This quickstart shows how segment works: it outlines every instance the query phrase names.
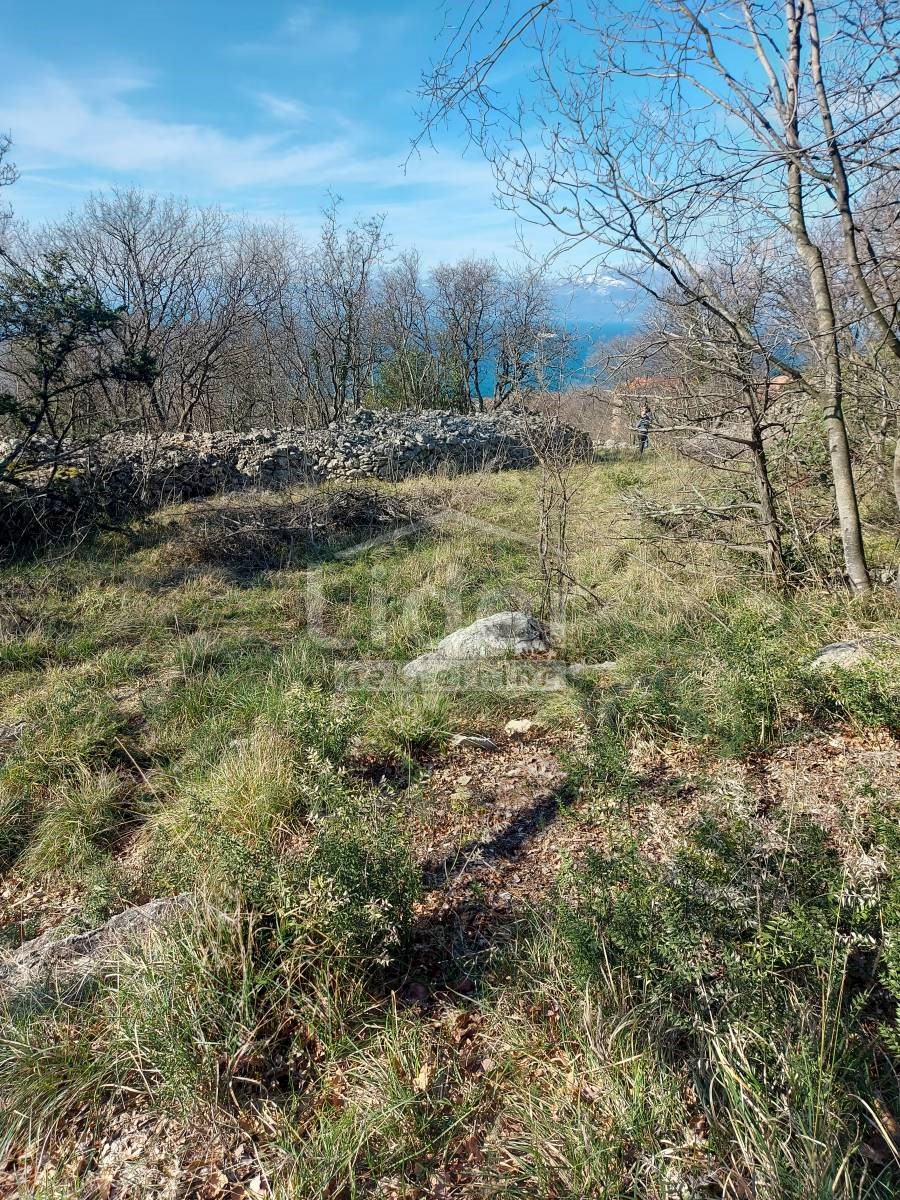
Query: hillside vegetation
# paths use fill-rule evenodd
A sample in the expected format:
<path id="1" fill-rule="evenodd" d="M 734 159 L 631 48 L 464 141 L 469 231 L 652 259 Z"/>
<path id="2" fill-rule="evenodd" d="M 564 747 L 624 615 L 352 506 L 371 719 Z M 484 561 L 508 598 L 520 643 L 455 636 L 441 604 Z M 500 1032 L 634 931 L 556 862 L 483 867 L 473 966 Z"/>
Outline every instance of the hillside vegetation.
<path id="1" fill-rule="evenodd" d="M 863 599 L 818 585 L 775 592 L 740 557 L 696 537 L 667 538 L 646 507 L 684 494 L 698 465 L 659 454 L 579 466 L 569 529 L 576 580 L 556 658 L 474 676 L 469 687 L 402 683 L 396 669 L 450 631 L 486 613 L 539 607 L 536 471 L 366 485 L 364 505 L 346 487 L 271 496 L 250 492 L 183 505 L 6 569 L 1 578 L 0 712 L 8 756 L 0 769 L 0 928 L 7 949 L 54 927 L 81 931 L 149 898 L 191 893 L 191 904 L 82 996 L 11 1003 L 0 1030 L 0 1194 L 37 1197 L 520 1197 L 795 1198 L 895 1196 L 900 1185 L 900 874 L 900 685 L 896 589 L 880 587 Z M 821 645 L 876 634 L 872 661 L 849 670 L 809 670 Z M 889 567 L 897 548 L 884 533 L 872 565 Z M 490 736 L 496 749 L 453 743 L 455 734 Z"/>

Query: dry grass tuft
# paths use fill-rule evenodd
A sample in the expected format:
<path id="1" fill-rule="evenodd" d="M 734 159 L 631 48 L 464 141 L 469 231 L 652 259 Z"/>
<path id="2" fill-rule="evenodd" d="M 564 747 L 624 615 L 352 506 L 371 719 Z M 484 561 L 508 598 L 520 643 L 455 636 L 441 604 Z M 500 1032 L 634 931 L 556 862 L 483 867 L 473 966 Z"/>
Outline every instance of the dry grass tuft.
<path id="1" fill-rule="evenodd" d="M 321 488 L 287 501 L 280 497 L 261 495 L 250 501 L 242 494 L 229 494 L 205 503 L 191 506 L 177 523 L 171 545 L 174 561 L 180 566 L 217 566 L 247 574 L 299 565 L 320 554 L 325 547 L 338 545 L 350 539 L 362 541 L 401 526 L 418 524 L 425 514 L 412 499 L 398 497 L 387 490 L 369 485 L 345 485 Z"/>

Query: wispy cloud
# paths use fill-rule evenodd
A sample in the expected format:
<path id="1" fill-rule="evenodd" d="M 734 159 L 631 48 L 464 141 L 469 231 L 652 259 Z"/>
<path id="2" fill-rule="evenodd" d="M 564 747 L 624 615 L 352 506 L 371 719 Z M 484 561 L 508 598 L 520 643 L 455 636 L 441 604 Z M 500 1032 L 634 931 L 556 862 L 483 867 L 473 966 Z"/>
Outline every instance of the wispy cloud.
<path id="1" fill-rule="evenodd" d="M 49 71 L 6 90 L 0 84 L 0 104 L 6 124 L 15 131 L 19 165 L 30 172 L 79 167 L 96 172 L 163 178 L 180 187 L 197 180 L 207 187 L 234 190 L 252 187 L 365 185 L 381 190 L 422 188 L 477 189 L 489 200 L 492 176 L 483 161 L 452 155 L 427 154 L 403 166 L 404 147 L 389 152 L 374 143 L 367 130 L 339 115 L 315 121 L 316 138 L 309 137 L 309 110 L 300 102 L 261 92 L 255 99 L 269 114 L 304 126 L 304 137 L 293 127 L 280 132 L 237 135 L 207 124 L 168 120 L 148 114 L 134 103 L 134 93 L 146 85 L 135 79 L 97 79 L 77 84 Z"/>
<path id="2" fill-rule="evenodd" d="M 128 101 L 136 85 L 109 78 L 79 86 L 51 73 L 0 95 L 6 121 L 15 132 L 21 168 L 35 171 L 80 164 L 97 170 L 134 175 L 162 174 L 182 185 L 195 178 L 225 189 L 253 186 L 308 183 L 312 177 L 344 170 L 353 149 L 346 134 L 304 143 L 286 137 L 260 134 L 236 136 L 206 124 L 166 120 L 141 113 Z"/>
<path id="3" fill-rule="evenodd" d="M 335 12 L 324 4 L 311 3 L 294 7 L 287 16 L 265 36 L 237 42 L 228 47 L 227 52 L 244 58 L 263 57 L 317 59 L 348 59 L 357 54 L 375 30 L 368 21 Z"/>
<path id="4" fill-rule="evenodd" d="M 17 162 L 23 173 L 12 199 L 18 215 L 34 219 L 59 215 L 61 197 L 128 183 L 186 195 L 199 204 L 213 202 L 267 219 L 289 219 L 304 233 L 318 228 L 322 204 L 330 191 L 345 197 L 347 217 L 384 212 L 399 245 L 417 244 L 428 262 L 470 253 L 508 255 L 515 252 L 515 230 L 507 214 L 500 213 L 492 204 L 493 178 L 485 162 L 448 147 L 404 162 L 406 149 L 335 109 L 307 106 L 299 99 L 269 91 L 243 91 L 250 132 L 242 134 L 215 124 L 167 118 L 155 109 L 158 79 L 127 72 L 78 79 L 38 65 L 17 80 L 0 79 L 0 107 L 4 124 L 14 131 Z"/>
<path id="5" fill-rule="evenodd" d="M 345 15 L 339 15 L 319 4 L 304 4 L 294 8 L 288 16 L 284 26 L 285 32 L 303 47 L 321 55 L 353 55 L 360 49 L 363 39 L 360 23 Z"/>
<path id="6" fill-rule="evenodd" d="M 299 101 L 266 92 L 258 92 L 253 94 L 256 102 L 263 112 L 275 120 L 295 124 L 310 120 L 311 114 L 309 106 Z"/>

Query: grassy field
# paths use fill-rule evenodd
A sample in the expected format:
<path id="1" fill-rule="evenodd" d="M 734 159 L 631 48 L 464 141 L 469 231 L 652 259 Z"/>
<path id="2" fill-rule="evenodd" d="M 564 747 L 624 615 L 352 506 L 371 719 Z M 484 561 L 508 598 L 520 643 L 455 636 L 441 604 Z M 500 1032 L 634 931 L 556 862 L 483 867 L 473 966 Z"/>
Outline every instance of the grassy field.
<path id="1" fill-rule="evenodd" d="M 454 628 L 493 611 L 535 607 L 541 593 L 535 542 L 537 477 L 530 472 L 412 481 L 366 498 L 381 520 L 329 519 L 329 495 L 303 527 L 304 497 L 239 496 L 181 506 L 4 571 L 0 584 L 0 721 L 23 728 L 0 771 L 0 928 L 7 948 L 52 927 L 89 929 L 129 905 L 189 890 L 196 902 L 152 944 L 130 949 L 113 976 L 80 1000 L 8 1011 L 0 1031 L 0 1194 L 39 1197 L 429 1197 L 884 1198 L 900 1189 L 900 873 L 900 681 L 890 642 L 866 667 L 820 675 L 806 669 L 817 648 L 838 639 L 898 633 L 897 593 L 883 587 L 866 603 L 810 583 L 780 596 L 764 587 L 756 562 L 638 515 L 644 501 L 683 496 L 692 468 L 662 455 L 585 467 L 571 518 L 572 572 L 588 590 L 570 598 L 557 659 L 513 680 L 504 669 L 456 687 L 403 685 L 395 669 Z M 451 746 L 455 733 L 491 735 L 497 751 Z M 504 732 L 511 717 L 533 721 L 522 737 Z M 883 535 L 875 550 L 887 565 L 897 545 Z"/>

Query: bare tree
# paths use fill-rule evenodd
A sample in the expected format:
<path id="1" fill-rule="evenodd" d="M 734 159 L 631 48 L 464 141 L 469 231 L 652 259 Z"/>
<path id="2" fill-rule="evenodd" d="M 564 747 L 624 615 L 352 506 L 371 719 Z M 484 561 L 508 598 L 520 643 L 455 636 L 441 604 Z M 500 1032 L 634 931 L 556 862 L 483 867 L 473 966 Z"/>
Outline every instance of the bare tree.
<path id="1" fill-rule="evenodd" d="M 840 273 L 841 248 L 836 237 L 824 249 L 840 285 L 836 289 L 844 352 L 850 370 L 850 391 L 857 421 L 869 434 L 872 452 L 870 459 L 878 469 L 884 462 L 887 438 L 892 430 L 895 441 L 891 474 L 896 507 L 900 510 L 900 360 L 879 326 L 858 322 L 854 302 L 853 266 Z M 866 261 L 872 293 L 893 329 L 900 328 L 900 196 L 890 181 L 883 180 L 865 194 L 859 206 L 858 239 L 867 249 Z"/>
<path id="2" fill-rule="evenodd" d="M 577 469 L 585 460 L 583 447 L 571 437 L 571 429 L 563 420 L 562 407 L 566 354 L 557 343 L 566 337 L 548 329 L 538 336 L 533 367 L 535 384 L 530 399 L 540 413 L 540 419 L 528 425 L 528 437 L 539 466 L 538 505 L 538 554 L 541 579 L 541 614 L 557 621 L 565 621 L 570 594 L 575 590 L 596 602 L 598 598 L 578 581 L 573 571 L 569 524 L 572 504 L 579 488 L 583 483 L 583 475 Z"/>
<path id="3" fill-rule="evenodd" d="M 294 352 L 293 359 L 305 395 L 310 419 L 319 424 L 339 419 L 360 406 L 371 389 L 376 365 L 375 285 L 377 272 L 388 247 L 382 216 L 341 228 L 337 202 L 326 210 L 319 244 L 298 259 L 294 277 L 282 297 L 282 323 L 290 336 Z"/>
<path id="4" fill-rule="evenodd" d="M 83 213 L 51 232 L 54 240 L 65 245 L 72 263 L 123 316 L 116 329 L 122 355 L 132 360 L 151 359 L 157 368 L 150 384 L 112 379 L 102 381 L 102 407 L 111 429 L 135 424 L 145 430 L 182 430 L 216 424 L 218 401 L 237 361 L 242 332 L 252 320 L 251 302 L 256 279 L 253 256 L 238 228 L 232 229 L 218 210 L 192 210 L 185 202 L 130 190 L 90 198 Z"/>
<path id="5" fill-rule="evenodd" d="M 18 170 L 14 163 L 9 160 L 9 154 L 12 144 L 11 136 L 7 134 L 0 134 L 0 187 L 8 186 L 14 183 L 18 178 Z M 9 210 L 0 209 L 0 229 L 4 220 L 10 216 Z"/>
<path id="6" fill-rule="evenodd" d="M 539 335 L 553 324 L 546 274 L 543 270 L 502 268 L 495 260 L 470 258 L 436 267 L 431 276 L 436 314 L 441 328 L 440 341 L 442 358 L 457 390 L 457 406 L 482 412 L 487 406 L 498 407 L 520 392 L 536 386 L 535 366 Z"/>
<path id="7" fill-rule="evenodd" d="M 772 355 L 784 341 L 784 327 L 765 246 L 752 248 L 740 261 L 711 263 L 706 283 L 709 292 L 756 331 L 760 348 L 752 350 L 705 307 L 690 304 L 675 287 L 667 289 L 644 319 L 642 333 L 607 355 L 606 372 L 612 378 L 645 379 L 647 387 L 632 393 L 653 403 L 655 427 L 676 437 L 689 453 L 699 453 L 706 462 L 730 473 L 739 485 L 748 470 L 753 482 L 753 499 L 747 503 L 741 495 L 713 514 L 728 521 L 745 518 L 751 512 L 762 536 L 762 550 L 768 575 L 779 588 L 785 584 L 787 574 L 778 502 L 769 463 L 769 443 L 792 423 L 795 398 L 785 376 L 774 376 Z"/>
<path id="8" fill-rule="evenodd" d="M 511 398 L 533 389 L 545 390 L 547 379 L 554 378 L 557 392 L 564 388 L 566 362 L 571 351 L 570 341 L 556 322 L 552 308 L 546 270 L 531 266 L 503 271 L 500 276 L 498 327 L 493 404 L 497 408 Z"/>
<path id="9" fill-rule="evenodd" d="M 886 278 L 876 250 L 860 233 L 856 198 L 896 169 L 900 116 L 900 95 L 896 87 L 896 29 L 885 13 L 862 0 L 827 7 L 828 38 L 821 38 L 818 0 L 788 0 L 783 9 L 770 0 L 715 0 L 700 7 L 685 0 L 656 0 L 640 7 L 592 0 L 545 0 L 530 4 L 486 4 L 469 8 L 443 59 L 425 82 L 426 130 L 457 109 L 492 164 L 505 202 L 556 230 L 561 250 L 579 249 L 657 297 L 668 284 L 724 325 L 754 354 L 761 348 L 755 330 L 708 289 L 706 254 L 736 222 L 755 240 L 785 231 L 807 282 L 814 320 L 808 343 L 776 356 L 775 364 L 821 404 L 848 580 L 861 593 L 870 589 L 844 411 L 844 377 L 831 276 L 815 234 L 813 217 L 837 221 L 856 292 L 859 318 L 868 321 L 894 356 L 900 351 L 890 306 L 880 296 L 875 282 Z M 542 93 L 538 104 L 504 92 L 494 68 L 513 46 L 530 57 Z"/>
<path id="10" fill-rule="evenodd" d="M 382 274 L 379 285 L 377 319 L 379 350 L 377 397 L 399 408 L 420 409 L 439 406 L 452 386 L 447 365 L 442 361 L 438 319 L 434 295 L 423 278 L 419 256 L 414 250 L 403 253 Z"/>
<path id="11" fill-rule="evenodd" d="M 444 351 L 457 391 L 456 405 L 464 410 L 483 411 L 492 391 L 491 365 L 499 333 L 499 318 L 497 307 L 499 276 L 497 265 L 490 260 L 473 258 L 439 265 L 432 273 L 431 280 L 435 295 L 435 306 L 441 326 Z"/>

